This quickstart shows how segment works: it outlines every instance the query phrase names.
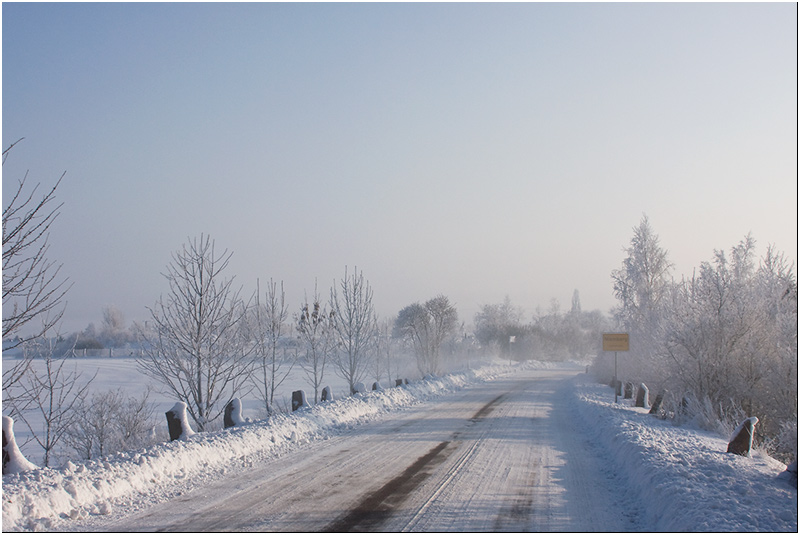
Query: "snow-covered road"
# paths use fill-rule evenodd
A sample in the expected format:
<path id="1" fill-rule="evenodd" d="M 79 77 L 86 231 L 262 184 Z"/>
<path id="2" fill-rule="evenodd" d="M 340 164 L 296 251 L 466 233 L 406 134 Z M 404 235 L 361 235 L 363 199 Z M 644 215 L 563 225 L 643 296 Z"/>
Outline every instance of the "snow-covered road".
<path id="1" fill-rule="evenodd" d="M 640 528 L 636 504 L 618 502 L 613 471 L 607 469 L 608 460 L 602 457 L 604 450 L 592 446 L 572 414 L 567 394 L 575 369 L 522 370 L 406 410 L 389 413 L 382 419 L 321 441 L 313 441 L 285 455 L 252 466 L 166 502 L 93 528 L 114 531 L 349 531 L 631 531 Z"/>

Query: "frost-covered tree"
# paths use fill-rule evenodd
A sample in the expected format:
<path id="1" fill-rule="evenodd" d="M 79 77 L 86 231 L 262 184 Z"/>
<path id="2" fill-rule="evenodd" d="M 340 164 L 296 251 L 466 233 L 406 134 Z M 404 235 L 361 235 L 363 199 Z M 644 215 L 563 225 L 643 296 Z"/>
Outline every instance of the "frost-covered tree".
<path id="1" fill-rule="evenodd" d="M 350 276 L 346 267 L 344 277 L 339 283 L 338 291 L 335 280 L 332 288 L 329 302 L 333 319 L 333 326 L 332 330 L 337 349 L 333 354 L 336 373 L 348 382 L 351 394 L 356 392 L 355 387 L 364 377 L 369 365 L 369 352 L 373 347 L 376 331 L 376 318 L 372 302 L 373 292 L 368 282 L 357 268 Z"/>
<path id="2" fill-rule="evenodd" d="M 580 315 L 581 311 L 581 306 L 580 295 L 578 289 L 575 289 L 573 293 L 572 302 L 570 313 L 571 315 L 576 316 Z"/>
<path id="3" fill-rule="evenodd" d="M 762 298 L 767 319 L 765 329 L 772 343 L 765 346 L 765 358 L 763 364 L 765 375 L 761 392 L 771 411 L 773 431 L 776 436 L 776 450 L 789 458 L 797 459 L 798 383 L 798 291 L 795 267 L 787 261 L 784 255 L 769 246 L 756 275 L 757 292 Z"/>
<path id="4" fill-rule="evenodd" d="M 137 361 L 144 372 L 162 384 L 166 393 L 187 404 L 189 413 L 201 431 L 222 413 L 225 403 L 235 395 L 249 377 L 252 364 L 250 356 L 252 349 L 247 333 L 245 320 L 247 307 L 233 286 L 233 278 L 225 279 L 224 274 L 232 254 L 225 251 L 218 255 L 213 241 L 206 235 L 192 240 L 173 255 L 165 276 L 169 284 L 169 293 L 161 296 L 150 312 L 153 328 L 141 332 L 143 339 L 143 356 Z"/>
<path id="5" fill-rule="evenodd" d="M 717 418 L 724 419 L 731 410 L 749 416 L 759 416 L 760 422 L 757 433 L 778 435 L 782 422 L 796 420 L 797 394 L 797 313 L 796 284 L 792 269 L 787 266 L 784 259 L 770 248 L 760 266 L 756 267 L 755 242 L 749 234 L 726 255 L 724 251 L 715 251 L 713 261 L 703 263 L 693 277 L 675 286 L 664 337 L 664 347 L 669 359 L 670 387 L 713 407 Z"/>
<path id="6" fill-rule="evenodd" d="M 376 381 L 380 381 L 383 377 L 385 371 L 389 383 L 393 385 L 393 378 L 397 378 L 400 372 L 400 361 L 397 354 L 395 341 L 392 336 L 392 332 L 395 319 L 381 319 L 378 323 L 378 330 L 375 347 L 374 370 L 374 376 Z"/>
<path id="7" fill-rule="evenodd" d="M 447 339 L 453 336 L 458 325 L 458 315 L 455 307 L 445 295 L 439 295 L 425 302 L 425 308 L 430 316 L 432 325 L 431 352 L 431 360 L 430 364 L 431 373 L 441 373 L 440 353 L 443 345 Z"/>
<path id="8" fill-rule="evenodd" d="M 668 259 L 668 252 L 659 245 L 659 238 L 654 232 L 645 214 L 638 226 L 633 229 L 634 234 L 626 251 L 628 255 L 624 260 L 622 268 L 612 271 L 614 295 L 621 302 L 616 315 L 623 326 L 631 327 L 650 323 L 657 314 L 659 307 L 669 288 L 672 265 Z"/>
<path id="9" fill-rule="evenodd" d="M 660 246 L 658 237 L 653 230 L 645 214 L 634 231 L 622 268 L 612 271 L 612 277 L 614 294 L 620 303 L 614 314 L 620 327 L 630 333 L 631 350 L 625 357 L 630 372 L 637 374 L 642 380 L 658 382 L 661 368 L 657 354 L 659 350 L 658 339 L 662 330 L 663 304 L 670 291 L 672 265 L 668 258 L 668 252 Z"/>
<path id="10" fill-rule="evenodd" d="M 56 448 L 65 438 L 74 425 L 80 414 L 76 409 L 80 406 L 94 377 L 84 381 L 81 372 L 67 370 L 65 366 L 68 361 L 65 357 L 71 353 L 71 347 L 65 350 L 63 346 L 59 347 L 58 337 L 29 340 L 23 346 L 23 351 L 27 353 L 26 357 L 42 361 L 43 368 L 32 366 L 27 369 L 18 383 L 12 386 L 20 392 L 10 398 L 11 411 L 17 421 L 21 421 L 29 430 L 34 440 L 43 450 L 43 466 L 49 466 L 54 459 Z"/>
<path id="11" fill-rule="evenodd" d="M 423 364 L 427 359 L 426 353 L 429 351 L 428 332 L 430 328 L 428 316 L 423 306 L 419 303 L 414 303 L 405 307 L 398 312 L 393 328 L 393 334 L 394 338 L 402 340 L 406 345 L 410 347 L 415 356 L 418 367 L 423 374 L 428 372 L 421 371 L 425 368 Z"/>
<path id="12" fill-rule="evenodd" d="M 36 197 L 39 184 L 28 190 L 26 175 L 5 199 L 10 199 L 4 207 L 2 220 L 3 260 L 2 278 L 3 284 L 3 322 L 2 337 L 5 349 L 16 347 L 28 340 L 34 340 L 42 337 L 59 323 L 64 311 L 63 300 L 69 288 L 67 281 L 59 275 L 62 265 L 48 259 L 47 254 L 49 247 L 48 241 L 50 228 L 57 218 L 62 204 L 54 205 L 56 192 L 65 174 L 59 178 L 53 186 L 40 197 Z M 19 377 L 19 373 L 8 375 L 4 373 L 3 388 Z M 3 151 L 3 165 L 6 160 L 14 143 Z M 21 329 L 27 326 L 30 332 L 22 336 Z M 31 330 L 34 320 L 38 322 L 39 328 Z"/>
<path id="13" fill-rule="evenodd" d="M 102 313 L 103 317 L 100 332 L 97 338 L 107 347 L 120 347 L 132 341 L 131 333 L 126 327 L 124 314 L 120 309 L 113 305 L 109 305 L 102 309 Z"/>
<path id="14" fill-rule="evenodd" d="M 502 304 L 483 305 L 474 317 L 475 336 L 484 351 L 499 351 L 505 353 L 510 352 L 509 341 L 511 336 L 515 336 L 516 343 L 520 343 L 525 333 L 525 328 L 523 324 L 524 311 L 519 307 L 513 306 L 510 297 L 506 296 Z"/>
<path id="15" fill-rule="evenodd" d="M 257 283 L 255 303 L 250 315 L 251 319 L 251 335 L 255 340 L 254 354 L 254 371 L 252 380 L 267 413 L 271 414 L 274 409 L 274 398 L 276 390 L 288 376 L 294 366 L 295 360 L 291 358 L 287 363 L 279 354 L 279 348 L 288 317 L 288 307 L 285 301 L 285 293 L 282 280 L 278 289 L 278 283 L 270 279 L 262 302 L 261 296 L 260 283 Z"/>
<path id="16" fill-rule="evenodd" d="M 415 355 L 419 371 L 424 375 L 433 373 L 437 374 L 441 372 L 440 352 L 445 339 L 453 334 L 457 326 L 457 311 L 446 296 L 440 295 L 429 300 L 423 305 L 415 303 L 404 308 L 398 313 L 393 332 L 396 338 L 401 338 L 411 346 Z"/>
<path id="17" fill-rule="evenodd" d="M 9 195 L 4 195 L 2 222 L 3 261 L 2 274 L 2 330 L 3 350 L 9 350 L 29 342 L 35 345 L 47 337 L 59 322 L 66 306 L 63 300 L 70 286 L 66 278 L 60 276 L 61 265 L 47 258 L 50 228 L 58 217 L 63 203 L 56 205 L 56 191 L 64 177 L 65 173 L 42 196 L 37 196 L 39 184 L 28 189 L 26 173 Z M 2 387 L 4 400 L 11 400 L 10 390 L 29 372 L 30 360 L 25 358 L 12 365 L 4 365 Z M 2 160 L 3 165 L 18 140 L 3 151 Z"/>
<path id="18" fill-rule="evenodd" d="M 327 307 L 322 303 L 315 283 L 314 294 L 310 303 L 306 297 L 299 314 L 295 318 L 296 326 L 302 352 L 299 362 L 314 390 L 314 403 L 319 402 L 319 396 L 323 383 L 326 366 L 332 343 L 332 313 L 328 311 Z"/>
<path id="19" fill-rule="evenodd" d="M 770 246 L 760 262 L 755 251 L 755 240 L 749 234 L 729 251 L 715 250 L 712 260 L 704 262 L 689 276 L 678 282 L 667 281 L 669 264 L 645 218 L 637 229 L 623 267 L 612 274 L 615 292 L 621 303 L 617 313 L 618 324 L 631 332 L 631 351 L 623 361 L 623 375 L 646 382 L 656 390 L 668 389 L 678 401 L 684 397 L 695 410 L 699 423 L 720 429 L 735 425 L 743 416 L 756 416 L 760 419 L 756 432 L 757 443 L 764 441 L 775 454 L 796 456 L 797 391 L 797 285 L 794 267 Z"/>

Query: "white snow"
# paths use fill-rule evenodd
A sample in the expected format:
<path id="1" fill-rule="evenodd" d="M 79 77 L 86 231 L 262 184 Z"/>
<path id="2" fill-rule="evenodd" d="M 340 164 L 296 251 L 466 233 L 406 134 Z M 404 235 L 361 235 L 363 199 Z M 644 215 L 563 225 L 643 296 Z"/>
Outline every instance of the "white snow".
<path id="1" fill-rule="evenodd" d="M 8 445 L 4 445 L 4 453 L 7 453 L 9 458 L 3 469 L 5 473 L 14 474 L 38 468 L 36 465 L 26 459 L 19 449 L 14 436 L 13 427 L 13 419 L 8 416 L 3 416 L 3 433 L 4 439 L 8 441 Z"/>
<path id="2" fill-rule="evenodd" d="M 593 383 L 587 376 L 576 379 L 577 407 L 588 435 L 598 442 L 611 454 L 615 466 L 629 482 L 625 491 L 638 495 L 645 506 L 645 525 L 654 531 L 744 531 L 797 531 L 797 489 L 778 476 L 786 469 L 785 465 L 758 451 L 753 452 L 749 458 L 727 452 L 727 439 L 702 430 L 675 426 L 670 422 L 648 414 L 648 409 L 631 407 L 632 400 L 619 400 L 625 403 L 614 404 L 613 389 Z"/>
<path id="3" fill-rule="evenodd" d="M 3 477 L 3 530 L 68 530 L 84 521 L 112 513 L 116 509 L 133 512 L 150 504 L 167 501 L 231 471 L 246 468 L 262 460 L 279 457 L 309 442 L 327 440 L 355 426 L 371 423 L 391 411 L 400 410 L 515 371 L 518 366 L 494 365 L 387 389 L 350 396 L 300 412 L 213 433 L 198 433 L 181 441 L 170 442 L 134 452 L 118 453 L 100 460 L 69 464 L 59 470 L 44 468 Z M 590 440 L 604 450 L 623 483 L 617 492 L 634 496 L 645 505 L 639 525 L 654 531 L 797 531 L 797 490 L 778 476 L 787 467 L 757 451 L 749 458 L 725 453 L 727 440 L 704 431 L 676 426 L 647 414 L 647 410 L 629 406 L 627 402 L 614 405 L 613 389 L 593 383 L 589 376 L 579 373 L 572 382 L 574 395 L 566 401 L 580 420 L 578 441 Z M 527 369 L 551 368 L 564 365 L 530 362 L 520 365 Z M 592 473 L 587 473 L 582 485 L 591 485 Z"/>

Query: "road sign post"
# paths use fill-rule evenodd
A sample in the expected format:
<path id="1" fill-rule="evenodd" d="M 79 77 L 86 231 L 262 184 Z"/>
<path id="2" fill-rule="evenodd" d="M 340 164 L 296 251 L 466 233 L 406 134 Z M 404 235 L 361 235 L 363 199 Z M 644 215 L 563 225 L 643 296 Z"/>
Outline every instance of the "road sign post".
<path id="1" fill-rule="evenodd" d="M 629 351 L 629 333 L 603 333 L 603 351 L 614 351 L 615 358 L 614 375 L 614 382 L 613 386 L 615 394 L 615 403 L 618 403 L 618 389 L 617 385 L 618 381 L 617 368 L 617 352 L 622 351 Z"/>

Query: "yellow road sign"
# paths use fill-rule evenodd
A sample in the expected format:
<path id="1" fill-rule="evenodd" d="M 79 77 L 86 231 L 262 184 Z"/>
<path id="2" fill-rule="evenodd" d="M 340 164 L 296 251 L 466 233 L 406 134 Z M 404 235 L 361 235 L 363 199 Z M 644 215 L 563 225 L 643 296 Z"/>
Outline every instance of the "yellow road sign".
<path id="1" fill-rule="evenodd" d="M 629 351 L 629 333 L 603 333 L 603 351 Z"/>

